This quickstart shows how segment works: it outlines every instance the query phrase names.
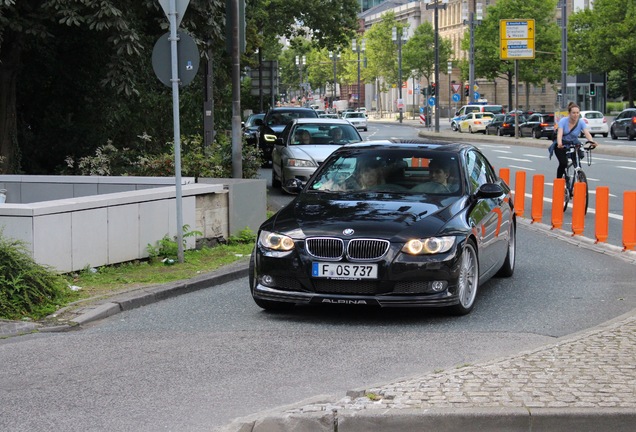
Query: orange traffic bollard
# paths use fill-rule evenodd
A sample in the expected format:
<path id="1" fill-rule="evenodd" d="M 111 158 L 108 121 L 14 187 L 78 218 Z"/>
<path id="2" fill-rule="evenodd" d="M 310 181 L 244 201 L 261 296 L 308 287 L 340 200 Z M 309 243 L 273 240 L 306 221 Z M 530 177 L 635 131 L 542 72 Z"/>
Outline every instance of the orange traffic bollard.
<path id="1" fill-rule="evenodd" d="M 508 168 L 501 168 L 499 171 L 499 177 L 505 181 L 507 185 L 511 186 L 510 185 L 510 169 Z"/>
<path id="2" fill-rule="evenodd" d="M 561 178 L 556 178 L 553 183 L 552 211 L 552 228 L 555 229 L 555 228 L 559 229 L 562 227 L 563 223 L 564 208 L 563 208 L 565 189 L 565 179 Z"/>
<path id="3" fill-rule="evenodd" d="M 542 218 L 543 208 L 544 186 L 544 175 L 534 175 L 533 178 L 532 201 L 531 215 L 532 219 L 532 223 L 541 222 Z"/>
<path id="4" fill-rule="evenodd" d="M 582 182 L 575 182 L 574 184 L 572 214 L 572 235 L 579 235 L 584 232 L 585 218 L 585 210 L 586 190 L 587 184 Z"/>
<path id="5" fill-rule="evenodd" d="M 636 245 L 636 191 L 625 191 L 624 194 L 623 228 L 623 242 L 624 250 L 633 250 Z"/>
<path id="6" fill-rule="evenodd" d="M 515 214 L 519 217 L 523 217 L 524 212 L 525 208 L 525 193 L 526 171 L 517 171 L 515 177 L 515 193 L 514 198 Z"/>
<path id="7" fill-rule="evenodd" d="M 604 242 L 608 239 L 609 223 L 609 187 L 605 186 L 600 186 L 596 188 L 596 205 L 595 228 L 596 243 Z"/>

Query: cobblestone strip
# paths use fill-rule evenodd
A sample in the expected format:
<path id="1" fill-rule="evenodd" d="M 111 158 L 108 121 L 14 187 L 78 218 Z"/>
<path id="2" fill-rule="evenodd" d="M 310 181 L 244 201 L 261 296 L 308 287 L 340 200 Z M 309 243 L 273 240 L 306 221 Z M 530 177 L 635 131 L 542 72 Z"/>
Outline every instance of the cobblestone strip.
<path id="1" fill-rule="evenodd" d="M 346 409 L 351 410 L 377 409 L 503 407 L 552 408 L 636 408 L 636 317 L 632 317 L 608 327 L 510 358 L 438 373 L 434 373 L 366 390 L 365 395 L 358 397 L 348 396 L 334 403 L 316 404 L 287 410 L 288 414 Z"/>

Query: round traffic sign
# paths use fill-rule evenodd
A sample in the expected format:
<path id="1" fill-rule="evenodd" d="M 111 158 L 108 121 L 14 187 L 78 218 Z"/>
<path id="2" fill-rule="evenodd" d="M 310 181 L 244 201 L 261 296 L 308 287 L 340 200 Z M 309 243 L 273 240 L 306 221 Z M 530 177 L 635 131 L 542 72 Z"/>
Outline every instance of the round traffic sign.
<path id="1" fill-rule="evenodd" d="M 473 96 L 474 100 L 478 100 L 480 97 L 480 93 L 478 92 L 474 92 Z"/>
<path id="2" fill-rule="evenodd" d="M 454 93 L 452 96 L 452 101 L 455 102 L 459 102 L 461 97 L 460 96 L 458 93 Z"/>
<path id="3" fill-rule="evenodd" d="M 430 106 L 434 106 L 435 104 L 435 97 L 430 97 L 428 100 L 429 107 Z"/>
<path id="4" fill-rule="evenodd" d="M 192 37 L 183 31 L 178 32 L 177 53 L 178 76 L 180 86 L 184 86 L 190 83 L 196 75 L 198 70 L 200 55 L 196 43 Z M 155 74 L 164 85 L 171 87 L 172 72 L 171 51 L 171 43 L 169 40 L 170 33 L 168 32 L 160 37 L 155 44 L 152 54 L 152 64 Z"/>

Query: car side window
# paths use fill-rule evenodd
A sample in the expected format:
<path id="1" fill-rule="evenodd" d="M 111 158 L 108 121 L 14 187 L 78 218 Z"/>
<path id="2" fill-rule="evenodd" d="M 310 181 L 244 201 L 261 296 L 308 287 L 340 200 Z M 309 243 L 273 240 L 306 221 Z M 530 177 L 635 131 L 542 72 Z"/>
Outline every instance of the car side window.
<path id="1" fill-rule="evenodd" d="M 496 177 L 492 168 L 489 163 L 485 160 L 484 156 L 475 151 L 469 151 L 466 155 L 466 161 L 467 173 L 470 185 L 470 193 L 472 194 L 476 193 L 480 186 L 487 183 L 491 183 L 495 182 Z"/>

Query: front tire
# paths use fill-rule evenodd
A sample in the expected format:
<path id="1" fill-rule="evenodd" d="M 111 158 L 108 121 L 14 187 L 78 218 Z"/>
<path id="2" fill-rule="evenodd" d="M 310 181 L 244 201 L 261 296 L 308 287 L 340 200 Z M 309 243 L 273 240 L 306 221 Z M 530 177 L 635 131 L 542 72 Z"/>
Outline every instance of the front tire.
<path id="1" fill-rule="evenodd" d="M 460 271 L 457 288 L 457 294 L 459 303 L 451 307 L 451 312 L 456 315 L 466 315 L 472 311 L 476 299 L 479 282 L 479 268 L 476 248 L 472 240 L 467 240 L 463 248 L 460 266 Z"/>
<path id="2" fill-rule="evenodd" d="M 516 258 L 516 224 L 514 220 L 513 220 L 511 225 L 509 241 L 508 242 L 508 249 L 506 257 L 504 262 L 502 266 L 498 271 L 496 276 L 501 277 L 511 277 L 514 273 Z"/>
<path id="3" fill-rule="evenodd" d="M 534 129 L 532 134 L 535 139 L 540 139 L 541 137 L 541 133 L 538 129 Z"/>

